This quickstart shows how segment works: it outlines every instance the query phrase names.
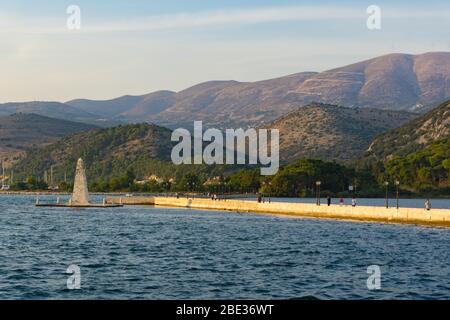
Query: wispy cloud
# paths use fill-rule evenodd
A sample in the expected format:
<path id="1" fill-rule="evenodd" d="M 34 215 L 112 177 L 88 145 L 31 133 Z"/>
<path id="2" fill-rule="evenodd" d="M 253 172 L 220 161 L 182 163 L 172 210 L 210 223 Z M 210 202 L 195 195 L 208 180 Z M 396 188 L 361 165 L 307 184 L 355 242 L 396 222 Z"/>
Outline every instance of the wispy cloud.
<path id="1" fill-rule="evenodd" d="M 109 32 L 132 31 L 147 31 L 173 29 L 194 28 L 227 25 L 236 25 L 281 22 L 296 21 L 365 19 L 367 15 L 365 6 L 358 7 L 329 6 L 287 6 L 211 11 L 189 12 L 143 17 L 127 17 L 126 20 L 114 19 L 110 21 L 87 21 L 83 19 L 82 32 Z M 36 18 L 28 17 L 28 19 L 3 19 L 0 32 L 54 33 L 66 32 L 63 16 L 56 18 Z M 450 18 L 450 10 L 423 10 L 403 8 L 382 7 L 383 18 Z"/>
<path id="2" fill-rule="evenodd" d="M 420 53 L 428 51 L 448 51 L 450 47 L 448 40 L 450 11 L 432 7 L 422 10 L 418 7 L 382 7 L 382 18 L 388 20 L 380 32 L 366 32 L 366 7 L 358 4 L 351 7 L 337 6 L 285 6 L 245 9 L 187 12 L 174 14 L 140 17 L 124 14 L 122 20 L 116 16 L 107 21 L 105 14 L 98 15 L 82 7 L 82 30 L 72 31 L 66 28 L 66 14 L 64 9 L 60 14 L 47 16 L 27 14 L 16 11 L 11 14 L 4 11 L 0 13 L 0 68 L 5 76 L 0 78 L 0 101 L 51 100 L 68 100 L 78 97 L 102 99 L 122 94 L 140 94 L 161 89 L 181 90 L 193 84 L 212 79 L 234 79 L 244 81 L 255 81 L 301 71 L 321 71 L 391 52 Z M 293 23 L 280 23 L 276 32 L 267 35 L 263 23 L 307 21 L 307 29 Z M 243 34 L 236 36 L 236 27 L 250 24 L 259 25 L 248 32 L 241 28 Z M 217 27 L 221 31 L 211 35 L 207 32 Z M 199 36 L 186 36 L 185 30 Z M 161 32 L 168 29 L 175 32 Z M 338 30 L 330 32 L 336 26 Z"/>
<path id="3" fill-rule="evenodd" d="M 365 9 L 357 10 L 351 8 L 316 6 L 286 6 L 282 7 L 274 7 L 243 9 L 189 12 L 142 17 L 128 17 L 122 20 L 118 19 L 114 19 L 102 22 L 96 21 L 87 22 L 82 17 L 82 32 L 109 32 L 132 31 L 146 31 L 202 27 L 221 25 L 251 24 L 290 21 L 317 20 L 360 18 L 365 15 Z M 54 33 L 58 33 L 68 31 L 62 23 L 64 17 L 54 18 L 49 18 L 29 17 L 25 20 L 18 17 L 9 17 L 5 15 L 2 21 L 0 32 Z"/>
<path id="4" fill-rule="evenodd" d="M 320 7 L 304 6 L 291 6 L 287 7 L 277 7 L 233 10 L 211 11 L 192 13 L 182 13 L 166 15 L 152 16 L 144 18 L 125 21 L 116 21 L 112 23 L 99 24 L 94 26 L 87 26 L 90 31 L 119 31 L 150 30 L 171 29 L 209 26 L 220 25 L 250 24 L 276 22 L 310 20 L 346 19 L 353 18 L 362 17 L 366 14 L 364 10 L 357 10 L 350 8 Z"/>
<path id="5" fill-rule="evenodd" d="M 228 25 L 238 25 L 281 22 L 298 21 L 340 20 L 359 19 L 366 19 L 367 15 L 365 6 L 359 7 L 361 8 L 336 6 L 284 6 L 282 7 L 273 7 L 229 10 L 209 11 L 190 13 L 181 13 L 166 15 L 151 16 L 143 18 L 128 19 L 125 21 L 113 21 L 110 23 L 100 23 L 93 25 L 85 25 L 85 31 L 100 32 L 127 31 L 145 31 L 202 27 Z M 382 8 L 383 18 L 450 18 L 450 10 L 410 10 L 398 8 Z"/>

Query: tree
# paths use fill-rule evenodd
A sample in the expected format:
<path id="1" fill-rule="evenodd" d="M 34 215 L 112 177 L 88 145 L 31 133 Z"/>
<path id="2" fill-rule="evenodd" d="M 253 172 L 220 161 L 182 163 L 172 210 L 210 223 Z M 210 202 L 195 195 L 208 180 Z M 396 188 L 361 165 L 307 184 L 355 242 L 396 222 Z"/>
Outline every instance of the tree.
<path id="1" fill-rule="evenodd" d="M 199 178 L 197 174 L 193 173 L 188 173 L 181 179 L 180 183 L 180 187 L 184 190 L 191 191 L 199 190 L 201 187 L 200 179 Z"/>

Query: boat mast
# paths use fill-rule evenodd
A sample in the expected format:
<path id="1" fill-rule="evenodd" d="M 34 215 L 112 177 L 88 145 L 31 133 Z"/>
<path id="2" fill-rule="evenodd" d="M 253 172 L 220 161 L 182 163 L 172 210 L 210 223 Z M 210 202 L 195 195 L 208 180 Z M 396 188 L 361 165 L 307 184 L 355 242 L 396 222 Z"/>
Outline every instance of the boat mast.
<path id="1" fill-rule="evenodd" d="M 4 161 L 2 158 L 2 188 L 0 189 L 4 190 L 5 188 L 5 172 Z"/>
<path id="2" fill-rule="evenodd" d="M 4 159 L 2 159 L 2 183 L 1 190 L 8 190 L 10 186 L 6 184 L 6 175 L 5 177 L 6 171 L 4 163 Z"/>
<path id="3" fill-rule="evenodd" d="M 51 165 L 50 172 L 50 189 L 52 190 L 54 189 L 53 176 L 53 165 Z"/>

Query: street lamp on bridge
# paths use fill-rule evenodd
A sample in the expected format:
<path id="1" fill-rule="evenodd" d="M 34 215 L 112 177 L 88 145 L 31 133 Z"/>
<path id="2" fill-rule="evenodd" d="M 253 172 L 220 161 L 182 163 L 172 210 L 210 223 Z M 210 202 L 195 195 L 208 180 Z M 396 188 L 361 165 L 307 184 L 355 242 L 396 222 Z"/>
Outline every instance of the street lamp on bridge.
<path id="1" fill-rule="evenodd" d="M 316 205 L 320 206 L 320 191 L 321 181 L 316 181 Z"/>
<path id="2" fill-rule="evenodd" d="M 399 189 L 400 181 L 398 180 L 395 181 L 396 189 L 396 208 L 399 209 Z"/>
<path id="3" fill-rule="evenodd" d="M 389 182 L 387 181 L 384 182 L 385 188 L 385 196 L 386 204 L 386 208 L 389 208 L 388 195 L 388 188 Z"/>

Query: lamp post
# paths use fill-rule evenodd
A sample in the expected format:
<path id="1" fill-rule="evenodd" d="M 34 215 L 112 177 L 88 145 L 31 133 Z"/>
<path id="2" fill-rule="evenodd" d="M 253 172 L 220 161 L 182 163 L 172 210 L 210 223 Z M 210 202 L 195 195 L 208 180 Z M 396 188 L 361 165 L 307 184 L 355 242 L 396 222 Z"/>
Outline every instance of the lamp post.
<path id="1" fill-rule="evenodd" d="M 316 201 L 316 205 L 320 206 L 320 191 L 321 181 L 316 181 L 316 194 L 317 198 Z"/>
<path id="2" fill-rule="evenodd" d="M 400 183 L 397 179 L 395 182 L 396 188 L 396 208 L 399 209 L 399 187 Z"/>
<path id="3" fill-rule="evenodd" d="M 269 183 L 269 203 L 271 203 L 271 184 L 273 183 L 269 182 L 268 185 Z"/>
<path id="4" fill-rule="evenodd" d="M 385 188 L 385 194 L 386 204 L 386 208 L 389 208 L 388 197 L 388 188 L 389 182 L 387 181 L 384 182 Z"/>
<path id="5" fill-rule="evenodd" d="M 223 198 L 225 202 L 226 201 L 226 197 L 228 193 L 228 188 L 226 180 L 224 183 L 224 194 Z"/>
<path id="6" fill-rule="evenodd" d="M 224 182 L 222 177 L 220 177 L 219 183 L 218 200 L 221 200 L 223 198 Z"/>
<path id="7" fill-rule="evenodd" d="M 262 187 L 263 192 L 261 192 L 262 201 L 264 204 L 265 199 L 264 198 L 264 194 L 266 193 L 264 193 L 266 190 L 266 181 L 263 181 L 262 183 L 263 187 L 263 189 Z"/>
<path id="8" fill-rule="evenodd" d="M 188 184 L 190 188 L 190 190 L 192 193 L 192 197 L 194 200 L 195 196 L 195 183 L 194 181 L 190 181 Z"/>
<path id="9" fill-rule="evenodd" d="M 171 185 L 171 193 L 173 189 L 173 191 L 178 199 L 179 196 L 176 188 L 176 183 L 174 180 Z"/>

